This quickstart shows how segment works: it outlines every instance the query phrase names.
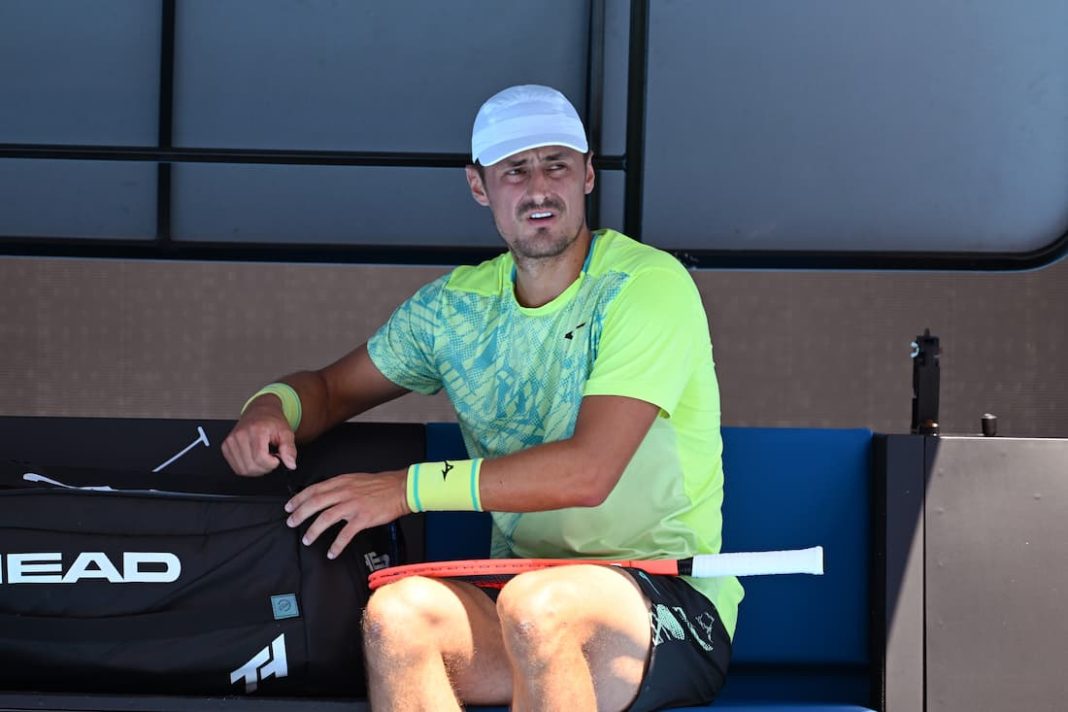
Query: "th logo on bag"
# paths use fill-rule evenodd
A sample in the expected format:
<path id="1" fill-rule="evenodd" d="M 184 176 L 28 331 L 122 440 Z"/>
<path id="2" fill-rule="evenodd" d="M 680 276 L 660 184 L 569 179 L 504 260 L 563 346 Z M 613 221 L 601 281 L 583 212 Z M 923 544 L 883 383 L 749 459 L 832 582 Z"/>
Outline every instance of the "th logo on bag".
<path id="1" fill-rule="evenodd" d="M 374 551 L 364 554 L 364 561 L 368 569 L 373 572 L 390 566 L 390 556 L 387 554 L 379 554 Z"/>
<path id="2" fill-rule="evenodd" d="M 259 682 L 273 676 L 277 678 L 287 677 L 288 673 L 284 634 L 281 634 L 244 664 L 230 673 L 231 684 L 235 684 L 243 679 L 245 683 L 245 694 L 255 693 Z"/>

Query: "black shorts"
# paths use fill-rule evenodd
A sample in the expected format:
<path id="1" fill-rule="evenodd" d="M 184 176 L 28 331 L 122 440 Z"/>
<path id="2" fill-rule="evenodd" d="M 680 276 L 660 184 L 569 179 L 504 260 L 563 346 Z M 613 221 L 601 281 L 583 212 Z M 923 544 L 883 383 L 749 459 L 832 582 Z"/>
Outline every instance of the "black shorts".
<path id="1" fill-rule="evenodd" d="M 626 568 L 651 603 L 650 622 L 652 634 L 652 646 L 639 694 L 630 707 L 630 712 L 642 712 L 678 706 L 705 704 L 713 701 L 724 684 L 731 655 L 731 641 L 715 607 L 708 599 L 679 577 L 648 574 L 638 569 Z"/>
<path id="2" fill-rule="evenodd" d="M 638 568 L 622 567 L 632 576 L 651 603 L 650 618 L 652 646 L 639 693 L 628 712 L 644 712 L 679 706 L 706 704 L 713 701 L 724 684 L 731 655 L 731 641 L 714 605 L 680 577 L 648 574 Z M 494 601 L 500 593 L 499 589 L 483 588 Z"/>

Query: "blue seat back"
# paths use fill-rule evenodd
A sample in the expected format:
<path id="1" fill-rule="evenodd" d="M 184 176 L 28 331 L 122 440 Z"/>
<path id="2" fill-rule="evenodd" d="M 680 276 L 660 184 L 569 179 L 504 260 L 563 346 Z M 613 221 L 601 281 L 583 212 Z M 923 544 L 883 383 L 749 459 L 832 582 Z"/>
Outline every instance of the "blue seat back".
<path id="1" fill-rule="evenodd" d="M 723 551 L 753 551 L 824 546 L 825 572 L 823 576 L 750 577 L 743 581 L 746 591 L 734 640 L 734 663 L 867 665 L 869 658 L 870 487 L 871 431 L 864 429 L 809 429 L 723 428 L 725 481 Z"/>

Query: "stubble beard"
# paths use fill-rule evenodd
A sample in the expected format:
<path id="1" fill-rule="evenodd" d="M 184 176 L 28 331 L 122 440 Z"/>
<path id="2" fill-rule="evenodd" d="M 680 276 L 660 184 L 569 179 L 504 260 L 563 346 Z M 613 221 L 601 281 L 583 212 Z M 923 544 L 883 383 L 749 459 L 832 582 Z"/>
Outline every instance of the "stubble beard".
<path id="1" fill-rule="evenodd" d="M 580 230 L 569 236 L 565 232 L 553 236 L 547 228 L 539 228 L 534 234 L 520 237 L 510 246 L 517 261 L 531 261 L 556 258 L 565 252 L 575 241 L 578 237 Z"/>
<path id="2" fill-rule="evenodd" d="M 555 228 L 560 231 L 553 235 L 551 227 L 538 227 L 532 234 L 520 235 L 510 244 L 510 248 L 517 263 L 527 264 L 541 260 L 551 260 L 563 254 L 578 238 L 581 233 L 581 225 L 570 235 L 566 233 L 562 225 Z M 530 211 L 540 208 L 551 209 L 562 219 L 566 211 L 562 201 L 551 199 L 540 205 L 526 204 L 517 209 L 517 222 L 521 228 L 525 220 L 522 216 Z"/>

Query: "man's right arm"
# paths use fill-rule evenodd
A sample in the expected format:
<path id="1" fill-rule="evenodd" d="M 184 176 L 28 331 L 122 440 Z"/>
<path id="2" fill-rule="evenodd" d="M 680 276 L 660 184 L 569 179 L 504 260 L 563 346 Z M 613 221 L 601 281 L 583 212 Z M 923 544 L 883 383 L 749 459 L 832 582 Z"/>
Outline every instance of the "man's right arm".
<path id="1" fill-rule="evenodd" d="M 316 371 L 302 371 L 288 375 L 278 381 L 294 388 L 300 400 L 301 412 L 299 427 L 293 432 L 283 412 L 281 398 L 272 394 L 262 394 L 250 402 L 233 430 L 222 444 L 222 453 L 238 475 L 258 476 L 274 470 L 280 462 L 290 469 L 296 468 L 296 443 L 309 442 L 334 426 L 356 415 L 409 392 L 385 377 L 373 363 L 364 344 L 332 364 Z"/>

